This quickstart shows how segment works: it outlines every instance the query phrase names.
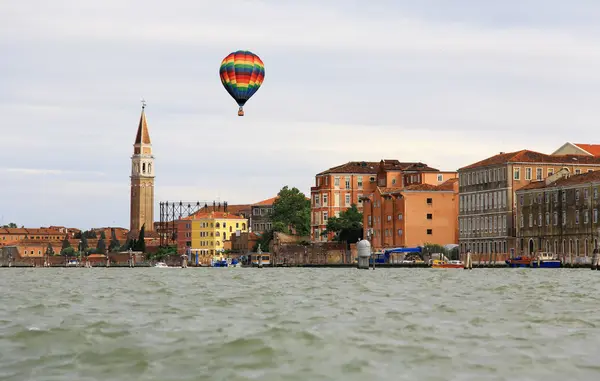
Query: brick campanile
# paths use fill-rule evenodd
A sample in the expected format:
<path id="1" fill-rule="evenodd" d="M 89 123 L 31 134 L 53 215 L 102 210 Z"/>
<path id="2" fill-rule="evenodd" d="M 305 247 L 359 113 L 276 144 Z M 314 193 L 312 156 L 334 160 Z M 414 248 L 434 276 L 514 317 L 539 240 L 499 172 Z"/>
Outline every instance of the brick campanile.
<path id="1" fill-rule="evenodd" d="M 145 112 L 145 103 L 143 100 L 142 105 L 142 110 L 134 146 L 134 153 L 131 159 L 131 177 L 130 214 L 130 231 L 139 231 L 143 225 L 146 231 L 150 231 L 154 230 L 154 180 L 155 176 L 154 159 Z"/>

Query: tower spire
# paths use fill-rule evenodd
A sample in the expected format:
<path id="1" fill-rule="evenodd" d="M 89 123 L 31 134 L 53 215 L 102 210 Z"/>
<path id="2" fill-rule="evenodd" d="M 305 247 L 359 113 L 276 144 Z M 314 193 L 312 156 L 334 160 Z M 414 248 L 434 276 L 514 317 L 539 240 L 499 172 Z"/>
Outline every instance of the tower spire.
<path id="1" fill-rule="evenodd" d="M 142 109 L 138 128 L 136 138 L 134 145 L 138 146 L 144 144 L 150 145 L 151 143 L 150 137 L 149 135 L 148 126 L 145 113 L 146 101 L 142 98 L 141 102 L 142 104 Z"/>

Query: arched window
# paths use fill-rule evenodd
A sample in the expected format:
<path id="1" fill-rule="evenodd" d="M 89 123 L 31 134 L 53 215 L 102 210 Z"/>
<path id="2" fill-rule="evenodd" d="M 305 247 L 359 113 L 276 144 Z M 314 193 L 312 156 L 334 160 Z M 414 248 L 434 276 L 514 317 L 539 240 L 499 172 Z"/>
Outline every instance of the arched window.
<path id="1" fill-rule="evenodd" d="M 225 232 L 223 234 L 223 239 L 224 241 L 228 238 L 226 238 L 227 236 Z"/>
<path id="2" fill-rule="evenodd" d="M 142 173 L 146 173 L 146 164 L 144 163 L 142 163 Z"/>
<path id="3" fill-rule="evenodd" d="M 215 226 L 216 228 L 220 228 L 220 224 L 217 222 Z"/>
<path id="4" fill-rule="evenodd" d="M 244 223 L 242 223 L 242 229 L 245 230 L 246 228 L 246 224 Z"/>
<path id="5" fill-rule="evenodd" d="M 148 173 L 151 174 L 152 172 L 152 165 L 150 162 L 148 165 Z"/>

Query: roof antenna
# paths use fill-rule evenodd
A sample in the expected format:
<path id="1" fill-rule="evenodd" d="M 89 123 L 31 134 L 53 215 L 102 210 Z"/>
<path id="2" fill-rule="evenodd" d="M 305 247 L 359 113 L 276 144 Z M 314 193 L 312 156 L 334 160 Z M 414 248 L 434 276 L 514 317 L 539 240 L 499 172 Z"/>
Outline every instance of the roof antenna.
<path id="1" fill-rule="evenodd" d="M 142 110 L 144 110 L 146 106 L 146 102 L 144 98 L 142 96 L 141 100 L 142 106 Z"/>

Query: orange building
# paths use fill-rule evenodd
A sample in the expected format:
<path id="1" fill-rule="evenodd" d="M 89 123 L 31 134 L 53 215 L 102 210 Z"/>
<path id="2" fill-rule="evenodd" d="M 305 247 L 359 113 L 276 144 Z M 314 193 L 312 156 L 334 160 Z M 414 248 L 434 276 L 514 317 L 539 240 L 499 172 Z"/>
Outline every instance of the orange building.
<path id="1" fill-rule="evenodd" d="M 369 238 L 374 251 L 392 247 L 410 247 L 421 246 L 425 244 L 437 244 L 442 245 L 458 243 L 458 178 L 450 178 L 439 185 L 424 183 L 407 185 L 403 187 L 379 187 L 370 195 L 364 197 L 363 224 L 365 231 L 364 236 Z M 432 176 L 420 176 L 424 179 Z M 453 175 L 448 173 L 449 178 Z"/>
<path id="2" fill-rule="evenodd" d="M 337 216 L 342 212 L 348 209 L 352 204 L 356 204 L 360 212 L 363 210 L 362 200 L 364 195 L 368 195 L 374 193 L 378 186 L 402 187 L 407 184 L 419 184 L 424 183 L 441 184 L 445 179 L 456 176 L 451 173 L 441 172 L 423 163 L 417 162 L 401 162 L 397 160 L 382 160 L 378 162 L 350 162 L 331 168 L 316 175 L 316 185 L 311 188 L 311 241 L 326 241 L 332 238 L 331 236 L 325 237 L 320 234 L 326 229 L 328 217 Z"/>
<path id="3" fill-rule="evenodd" d="M 59 230 L 46 228 L 0 228 L 0 244 L 7 244 L 13 242 L 17 242 L 26 239 L 46 242 L 54 240 L 61 240 L 65 237 L 65 233 L 60 232 Z"/>

